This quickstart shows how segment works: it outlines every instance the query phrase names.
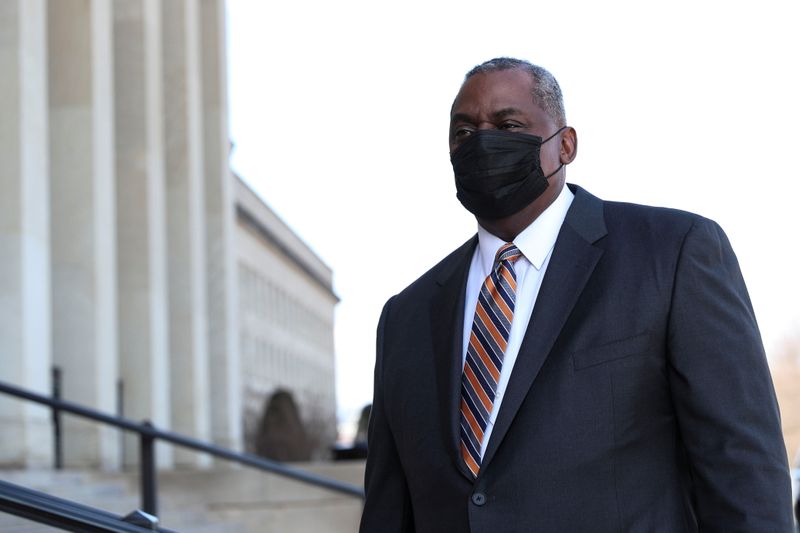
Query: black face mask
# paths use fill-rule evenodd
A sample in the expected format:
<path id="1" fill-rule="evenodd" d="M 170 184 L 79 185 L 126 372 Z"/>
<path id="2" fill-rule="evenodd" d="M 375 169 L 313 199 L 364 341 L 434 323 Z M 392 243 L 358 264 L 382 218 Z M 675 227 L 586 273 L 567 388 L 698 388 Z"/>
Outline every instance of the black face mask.
<path id="1" fill-rule="evenodd" d="M 548 186 L 548 178 L 558 172 L 564 164 L 546 177 L 543 172 L 540 161 L 540 147 L 566 128 L 566 125 L 546 139 L 532 135 L 494 130 L 477 130 L 451 154 L 451 161 L 454 171 L 458 199 L 466 209 L 479 218 L 490 219 L 504 218 L 519 211 L 541 196 Z"/>

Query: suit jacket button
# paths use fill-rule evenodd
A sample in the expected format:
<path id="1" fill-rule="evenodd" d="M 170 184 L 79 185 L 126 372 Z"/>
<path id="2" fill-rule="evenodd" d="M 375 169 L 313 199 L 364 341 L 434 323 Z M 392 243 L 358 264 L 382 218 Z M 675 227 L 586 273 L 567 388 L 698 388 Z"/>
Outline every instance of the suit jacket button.
<path id="1" fill-rule="evenodd" d="M 479 506 L 483 506 L 486 502 L 486 495 L 480 492 L 477 492 L 472 495 L 471 500 L 474 505 Z"/>

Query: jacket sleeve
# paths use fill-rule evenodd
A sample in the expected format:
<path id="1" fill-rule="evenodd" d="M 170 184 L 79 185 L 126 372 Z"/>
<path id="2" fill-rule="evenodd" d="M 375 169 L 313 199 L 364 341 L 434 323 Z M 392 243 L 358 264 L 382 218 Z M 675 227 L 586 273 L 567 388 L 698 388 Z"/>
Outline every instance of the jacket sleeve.
<path id="1" fill-rule="evenodd" d="M 669 379 L 682 440 L 690 463 L 695 511 L 701 532 L 793 532 L 790 481 L 777 403 L 753 309 L 735 256 L 722 229 L 710 220 L 698 219 L 685 236 L 676 269 L 669 320 L 667 344 L 670 360 Z"/>
<path id="2" fill-rule="evenodd" d="M 384 403 L 383 369 L 384 343 L 385 333 L 389 319 L 390 299 L 385 305 L 378 325 L 373 402 L 370 414 L 368 437 L 368 453 L 365 477 L 365 488 L 366 498 L 360 526 L 360 533 L 414 533 L 414 527 L 412 507 L 407 484 Z"/>

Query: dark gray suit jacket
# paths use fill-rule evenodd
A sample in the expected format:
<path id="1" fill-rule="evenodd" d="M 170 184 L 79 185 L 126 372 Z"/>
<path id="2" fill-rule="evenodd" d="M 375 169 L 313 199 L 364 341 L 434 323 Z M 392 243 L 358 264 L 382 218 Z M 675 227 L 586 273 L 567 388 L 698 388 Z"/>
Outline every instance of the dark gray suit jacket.
<path id="1" fill-rule="evenodd" d="M 370 428 L 362 533 L 415 532 L 464 533 L 744 532 L 787 533 L 792 530 L 790 484 L 776 401 L 752 307 L 733 251 L 721 229 L 714 222 L 685 212 L 603 201 L 572 185 L 576 195 L 559 235 L 477 479 L 473 481 L 459 454 L 458 433 L 464 295 L 468 268 L 477 241 L 474 237 L 385 305 L 378 328 L 375 392 Z"/>

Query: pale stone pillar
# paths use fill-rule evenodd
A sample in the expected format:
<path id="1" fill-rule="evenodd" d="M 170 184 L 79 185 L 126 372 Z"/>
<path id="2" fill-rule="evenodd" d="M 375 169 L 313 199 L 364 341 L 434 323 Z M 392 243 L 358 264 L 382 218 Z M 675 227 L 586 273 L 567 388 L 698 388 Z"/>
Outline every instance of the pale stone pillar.
<path id="1" fill-rule="evenodd" d="M 43 394 L 49 394 L 51 355 L 49 234 L 46 7 L 44 0 L 3 0 L 0 4 L 0 138 L 0 380 Z M 0 438 L 0 466 L 41 466 L 52 461 L 52 437 L 49 424 L 49 410 L 0 394 L 0 424 L 4 437 Z"/>
<path id="2" fill-rule="evenodd" d="M 242 399 L 237 323 L 237 291 L 234 240 L 235 218 L 233 188 L 228 159 L 229 143 L 227 124 L 224 5 L 222 0 L 201 0 L 202 79 L 204 130 L 204 159 L 207 259 L 208 269 L 209 335 L 211 390 L 211 418 L 212 438 L 220 445 L 241 449 L 242 441 Z"/>
<path id="3" fill-rule="evenodd" d="M 49 0 L 48 7 L 49 106 L 50 110 L 51 228 L 53 359 L 64 371 L 64 396 L 68 399 L 108 413 L 116 411 L 115 384 L 117 374 L 116 263 L 114 168 L 112 13 L 110 0 Z M 114 467 L 119 463 L 119 430 L 65 416 L 65 459 L 68 465 Z"/>
<path id="4" fill-rule="evenodd" d="M 163 0 L 162 5 L 164 91 L 168 238 L 169 248 L 169 307 L 172 425 L 174 430 L 206 441 L 210 440 L 210 399 L 206 284 L 205 223 L 203 160 L 203 134 L 199 28 L 200 16 L 198 0 Z M 210 464 L 208 456 L 178 450 L 175 456 L 176 463 L 196 466 Z"/>
<path id="5" fill-rule="evenodd" d="M 113 4 L 116 171 L 118 296 L 120 374 L 123 385 L 124 415 L 129 418 L 150 421 L 161 429 L 170 427 L 169 360 L 165 194 L 164 180 L 163 97 L 161 50 L 161 11 L 157 0 L 115 0 Z M 125 442 L 125 465 L 135 465 L 139 459 L 138 436 L 128 435 Z M 163 468 L 171 465 L 172 447 L 158 446 L 158 465 Z"/>

